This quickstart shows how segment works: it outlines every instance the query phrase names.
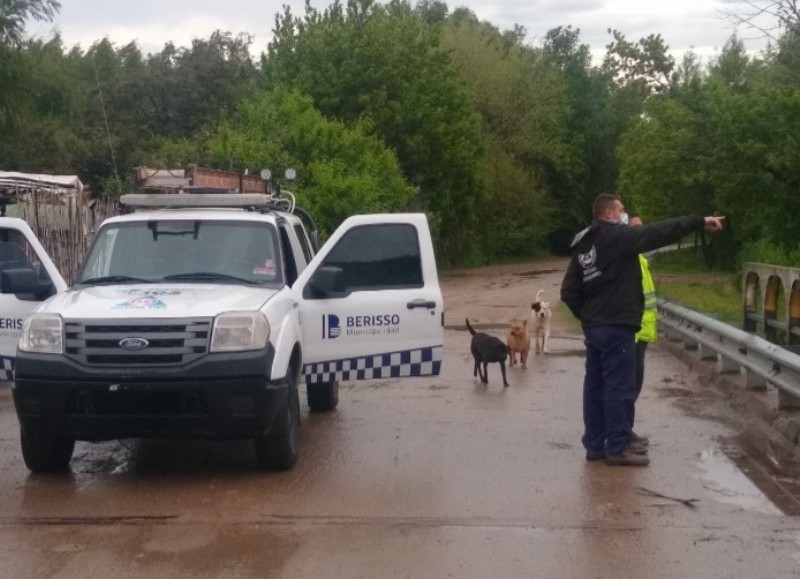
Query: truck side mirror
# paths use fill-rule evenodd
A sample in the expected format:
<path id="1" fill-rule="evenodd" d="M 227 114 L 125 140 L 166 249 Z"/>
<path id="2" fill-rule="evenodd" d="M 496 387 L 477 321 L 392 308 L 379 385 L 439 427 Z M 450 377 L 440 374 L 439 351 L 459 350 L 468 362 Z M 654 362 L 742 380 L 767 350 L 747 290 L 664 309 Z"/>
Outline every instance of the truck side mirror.
<path id="1" fill-rule="evenodd" d="M 345 284 L 345 278 L 343 269 L 335 266 L 321 266 L 311 277 L 308 283 L 308 287 L 311 291 L 311 295 L 306 297 L 320 298 L 345 297 L 348 293 Z"/>
<path id="2" fill-rule="evenodd" d="M 55 290 L 54 284 L 50 281 L 41 280 L 38 273 L 33 269 L 8 269 L 0 272 L 0 293 L 7 294 L 15 294 L 19 299 L 27 301 L 40 301 L 54 294 Z"/>

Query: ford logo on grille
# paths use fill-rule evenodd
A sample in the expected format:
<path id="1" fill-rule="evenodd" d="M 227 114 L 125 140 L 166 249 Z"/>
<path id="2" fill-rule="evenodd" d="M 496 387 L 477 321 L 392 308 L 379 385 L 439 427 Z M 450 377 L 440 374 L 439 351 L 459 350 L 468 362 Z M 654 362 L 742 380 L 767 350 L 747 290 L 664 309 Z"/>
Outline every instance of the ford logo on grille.
<path id="1" fill-rule="evenodd" d="M 136 351 L 145 349 L 149 346 L 149 342 L 147 339 L 139 337 L 126 337 L 119 341 L 119 346 L 125 350 Z"/>

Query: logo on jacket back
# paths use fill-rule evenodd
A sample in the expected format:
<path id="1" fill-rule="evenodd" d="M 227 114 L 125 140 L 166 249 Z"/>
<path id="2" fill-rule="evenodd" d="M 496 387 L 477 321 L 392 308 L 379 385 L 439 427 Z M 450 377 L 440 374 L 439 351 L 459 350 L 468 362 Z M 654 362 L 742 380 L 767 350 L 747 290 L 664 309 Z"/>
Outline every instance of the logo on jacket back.
<path id="1" fill-rule="evenodd" d="M 591 280 L 603 274 L 596 269 L 597 253 L 596 248 L 593 244 L 587 253 L 578 253 L 577 256 L 578 262 L 583 271 L 583 281 L 586 282 Z"/>
<path id="2" fill-rule="evenodd" d="M 335 339 L 342 333 L 338 316 L 332 314 L 322 315 L 322 323 L 323 339 Z"/>

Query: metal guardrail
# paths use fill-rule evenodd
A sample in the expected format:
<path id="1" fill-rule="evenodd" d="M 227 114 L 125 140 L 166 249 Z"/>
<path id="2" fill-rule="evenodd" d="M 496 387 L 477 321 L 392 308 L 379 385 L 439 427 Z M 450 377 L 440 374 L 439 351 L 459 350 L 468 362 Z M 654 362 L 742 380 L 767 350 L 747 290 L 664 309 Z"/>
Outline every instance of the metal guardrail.
<path id="1" fill-rule="evenodd" d="M 686 349 L 697 349 L 699 359 L 716 358 L 720 372 L 737 372 L 745 375 L 746 387 L 752 389 L 764 389 L 769 382 L 779 389 L 779 408 L 800 407 L 800 356 L 759 336 L 744 331 L 684 307 L 659 298 L 657 302 L 660 329 L 664 330 L 671 339 L 682 340 Z"/>

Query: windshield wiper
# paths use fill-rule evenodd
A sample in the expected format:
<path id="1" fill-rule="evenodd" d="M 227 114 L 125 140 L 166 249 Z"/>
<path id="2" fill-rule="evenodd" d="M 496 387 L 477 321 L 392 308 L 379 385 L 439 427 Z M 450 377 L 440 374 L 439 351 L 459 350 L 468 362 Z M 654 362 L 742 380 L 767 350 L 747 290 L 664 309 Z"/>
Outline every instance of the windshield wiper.
<path id="1" fill-rule="evenodd" d="M 242 283 L 250 285 L 261 285 L 261 282 L 243 278 L 227 274 L 214 272 L 192 272 L 190 273 L 183 273 L 164 276 L 162 279 L 171 281 L 180 280 L 218 281 L 222 281 Z"/>
<path id="2" fill-rule="evenodd" d="M 78 282 L 81 285 L 98 285 L 105 284 L 128 283 L 154 283 L 152 280 L 123 275 L 112 275 L 110 276 L 104 276 L 92 278 Z"/>

